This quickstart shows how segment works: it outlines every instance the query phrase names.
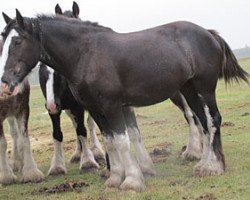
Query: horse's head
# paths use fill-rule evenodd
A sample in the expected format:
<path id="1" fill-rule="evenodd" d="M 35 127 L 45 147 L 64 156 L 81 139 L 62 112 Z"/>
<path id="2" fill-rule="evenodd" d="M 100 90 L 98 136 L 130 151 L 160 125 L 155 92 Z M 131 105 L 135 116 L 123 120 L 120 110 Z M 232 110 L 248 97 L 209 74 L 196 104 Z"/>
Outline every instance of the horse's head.
<path id="1" fill-rule="evenodd" d="M 80 10 L 78 4 L 75 2 L 73 2 L 72 11 L 69 10 L 62 12 L 62 10 L 58 3 L 55 7 L 55 13 L 59 15 L 63 15 L 70 18 L 79 18 L 79 14 Z"/>
<path id="2" fill-rule="evenodd" d="M 67 87 L 66 84 L 66 79 L 59 74 L 59 73 L 41 63 L 39 73 L 40 73 L 39 78 L 40 76 L 40 83 L 43 93 L 46 98 L 46 102 L 45 106 L 49 113 L 52 114 L 60 113 L 61 111 L 61 107 L 63 95 L 69 90 L 65 91 Z M 62 12 L 62 10 L 58 3 L 55 7 L 55 11 L 56 15 L 62 15 L 66 17 L 73 18 L 78 18 L 79 20 L 79 8 L 76 2 L 73 2 L 72 11 L 67 10 L 67 11 Z"/>
<path id="3" fill-rule="evenodd" d="M 7 24 L 2 33 L 2 56 L 0 62 L 0 85 L 1 83 L 0 91 L 1 95 L 15 95 L 18 93 L 20 84 L 27 75 L 36 65 L 39 59 L 40 53 L 40 44 L 38 38 L 40 36 L 34 35 L 34 25 L 32 19 L 28 18 L 23 18 L 19 11 L 16 9 L 16 19 L 13 20 L 5 14 L 3 14 L 4 19 Z"/>

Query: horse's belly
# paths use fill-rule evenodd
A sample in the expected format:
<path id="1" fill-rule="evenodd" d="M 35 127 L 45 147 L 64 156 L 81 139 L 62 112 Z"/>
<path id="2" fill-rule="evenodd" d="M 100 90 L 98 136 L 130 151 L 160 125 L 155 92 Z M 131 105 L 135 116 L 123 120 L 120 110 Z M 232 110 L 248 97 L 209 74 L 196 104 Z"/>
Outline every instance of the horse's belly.
<path id="1" fill-rule="evenodd" d="M 139 106 L 146 106 L 158 103 L 163 101 L 169 98 L 179 89 L 178 85 L 177 85 L 173 87 L 164 87 L 158 86 L 160 87 L 155 87 L 149 88 L 151 87 L 143 88 L 142 88 L 138 90 L 131 90 L 125 95 L 123 103 L 124 105 Z"/>

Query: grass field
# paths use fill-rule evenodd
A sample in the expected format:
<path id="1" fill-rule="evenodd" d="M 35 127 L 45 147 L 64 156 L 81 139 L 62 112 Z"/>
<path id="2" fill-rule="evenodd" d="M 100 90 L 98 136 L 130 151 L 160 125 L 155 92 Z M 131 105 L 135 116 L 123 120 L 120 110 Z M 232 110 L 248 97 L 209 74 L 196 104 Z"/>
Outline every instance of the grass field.
<path id="1" fill-rule="evenodd" d="M 67 116 L 63 113 L 62 125 L 62 129 L 64 133 L 64 148 L 67 168 L 68 172 L 66 176 L 50 177 L 47 176 L 43 182 L 35 184 L 21 184 L 19 183 L 8 186 L 0 186 L 0 200 L 11 199 L 33 199 L 40 200 L 44 199 L 77 200 L 92 200 L 96 199 L 100 200 L 113 199 L 143 199 L 147 200 L 156 199 L 178 199 L 189 200 L 193 199 L 202 200 L 216 199 L 223 200 L 245 200 L 250 199 L 250 117 L 250 87 L 243 83 L 236 85 L 225 87 L 224 81 L 220 81 L 217 90 L 217 95 L 218 105 L 223 118 L 222 134 L 222 138 L 227 167 L 224 175 L 213 177 L 205 177 L 201 178 L 192 176 L 193 167 L 197 162 L 186 162 L 181 160 L 179 156 L 181 147 L 186 144 L 188 128 L 186 123 L 181 113 L 169 100 L 153 106 L 142 108 L 137 108 L 136 112 L 139 125 L 146 146 L 149 152 L 156 148 L 162 149 L 167 148 L 168 155 L 154 164 L 158 175 L 145 178 L 146 190 L 141 193 L 126 193 L 116 190 L 105 189 L 104 184 L 104 180 L 100 176 L 100 172 L 79 174 L 78 164 L 69 164 L 69 159 L 75 148 L 75 134 L 71 122 Z M 51 134 L 51 123 L 44 107 L 44 100 L 39 87 L 32 87 L 30 102 L 31 111 L 29 125 L 29 130 L 33 151 L 33 155 L 40 169 L 46 174 L 49 168 L 50 162 L 52 156 L 53 146 Z M 44 192 L 38 192 L 56 186 L 62 183 L 75 183 L 83 180 L 87 185 L 78 190 L 67 192 L 51 194 Z M 250 59 L 244 59 L 239 62 L 250 74 Z M 8 147 L 10 150 L 11 142 L 9 134 L 6 133 L 8 140 Z M 8 131 L 5 124 L 5 129 L 7 133 Z"/>

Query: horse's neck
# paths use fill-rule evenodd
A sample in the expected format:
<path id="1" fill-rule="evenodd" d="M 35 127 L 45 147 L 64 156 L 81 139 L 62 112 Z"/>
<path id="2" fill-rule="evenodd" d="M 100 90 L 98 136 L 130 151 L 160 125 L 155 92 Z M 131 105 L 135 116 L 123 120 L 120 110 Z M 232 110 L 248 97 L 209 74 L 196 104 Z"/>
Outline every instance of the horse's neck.
<path id="1" fill-rule="evenodd" d="M 77 65 L 78 60 L 79 56 L 79 45 L 84 42 L 80 41 L 81 37 L 76 37 L 74 34 L 74 30 L 65 29 L 57 25 L 50 25 L 45 23 L 42 30 L 41 42 L 42 46 L 42 55 L 40 60 L 62 74 L 68 79 L 72 79 L 71 75 Z"/>

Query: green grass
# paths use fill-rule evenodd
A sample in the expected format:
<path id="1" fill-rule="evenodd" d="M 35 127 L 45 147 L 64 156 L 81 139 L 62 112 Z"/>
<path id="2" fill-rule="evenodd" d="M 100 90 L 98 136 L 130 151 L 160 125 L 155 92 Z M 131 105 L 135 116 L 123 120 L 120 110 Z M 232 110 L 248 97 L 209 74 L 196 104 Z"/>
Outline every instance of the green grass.
<path id="1" fill-rule="evenodd" d="M 146 147 L 150 151 L 157 146 L 162 147 L 162 144 L 171 143 L 171 154 L 165 161 L 154 164 L 158 175 L 154 177 L 148 177 L 145 179 L 146 189 L 143 193 L 124 193 L 117 190 L 107 190 L 104 186 L 104 180 L 100 178 L 99 173 L 89 173 L 81 174 L 79 173 L 77 164 L 71 165 L 68 161 L 74 150 L 75 146 L 75 134 L 70 121 L 64 113 L 61 126 L 64 133 L 64 139 L 65 155 L 67 162 L 68 173 L 64 176 L 54 177 L 46 177 L 42 183 L 32 184 L 15 184 L 8 186 L 0 186 L 0 199 L 35 199 L 39 200 L 46 199 L 76 200 L 93 199 L 143 199 L 147 200 L 152 199 L 194 199 L 209 194 L 218 199 L 233 200 L 240 199 L 238 200 L 250 199 L 250 158 L 249 154 L 250 140 L 250 115 L 246 116 L 242 116 L 245 112 L 250 112 L 250 87 L 243 83 L 239 85 L 235 84 L 226 88 L 224 82 L 220 80 L 217 90 L 217 99 L 219 108 L 223 118 L 223 122 L 231 122 L 234 126 L 226 126 L 222 127 L 222 138 L 227 167 L 224 175 L 213 177 L 207 177 L 201 178 L 192 176 L 192 169 L 196 162 L 185 162 L 180 159 L 179 154 L 181 147 L 186 144 L 187 138 L 187 125 L 180 111 L 169 100 L 153 106 L 136 109 L 139 126 L 141 130 Z M 32 87 L 30 102 L 31 110 L 29 128 L 34 157 L 40 169 L 46 174 L 49 168 L 53 147 L 53 141 L 51 135 L 51 123 L 48 115 L 45 114 L 44 101 L 39 87 Z M 51 187 L 67 181 L 79 181 L 84 181 L 90 185 L 89 187 L 84 187 L 81 192 L 71 192 L 48 195 L 44 194 L 37 194 L 34 192 L 44 187 Z M 244 59 L 239 62 L 250 74 L 250 59 Z M 7 140 L 11 141 L 9 135 Z"/>

